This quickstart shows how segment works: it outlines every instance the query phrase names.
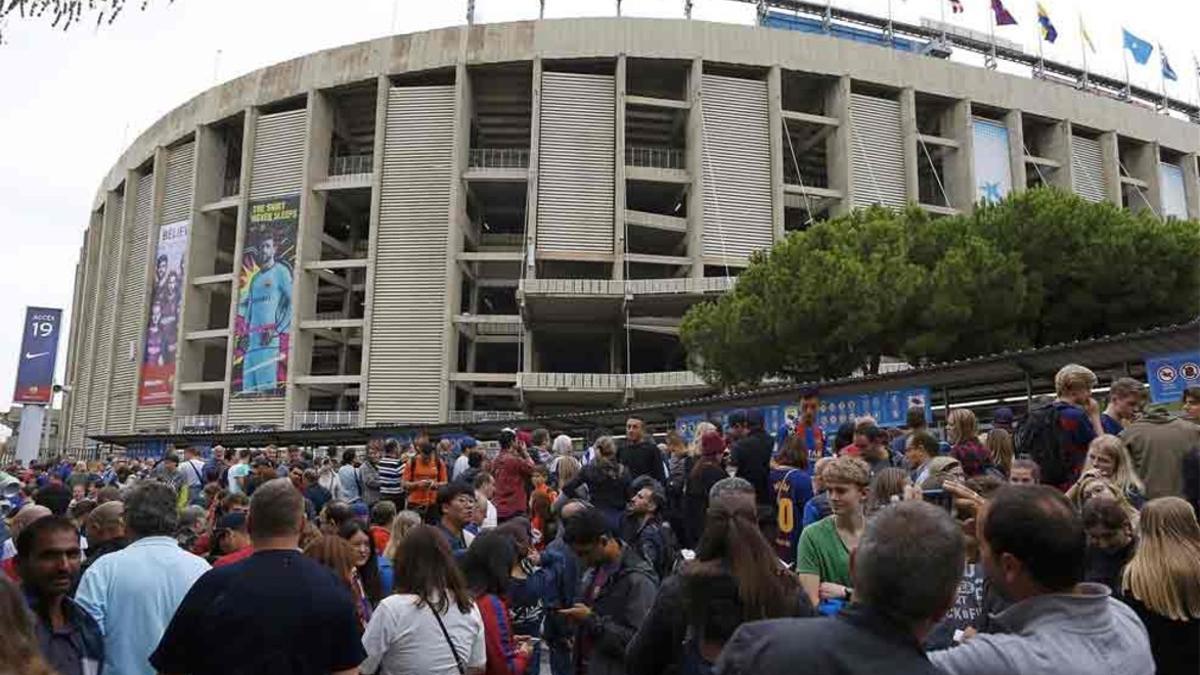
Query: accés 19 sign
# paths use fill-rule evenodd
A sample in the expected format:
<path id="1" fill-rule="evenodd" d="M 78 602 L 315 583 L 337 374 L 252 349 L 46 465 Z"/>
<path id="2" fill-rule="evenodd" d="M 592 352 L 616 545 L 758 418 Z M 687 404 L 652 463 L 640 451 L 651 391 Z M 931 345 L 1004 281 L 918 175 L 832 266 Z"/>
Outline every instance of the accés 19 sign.
<path id="1" fill-rule="evenodd" d="M 48 404 L 51 400 L 62 313 L 61 309 L 34 307 L 27 307 L 13 402 L 27 404 Z"/>

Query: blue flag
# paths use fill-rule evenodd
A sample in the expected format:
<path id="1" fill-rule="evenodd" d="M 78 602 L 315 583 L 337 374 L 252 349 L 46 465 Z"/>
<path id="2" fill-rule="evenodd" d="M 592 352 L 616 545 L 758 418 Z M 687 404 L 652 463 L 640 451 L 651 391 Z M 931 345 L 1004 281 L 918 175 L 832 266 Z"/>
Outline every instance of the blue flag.
<path id="1" fill-rule="evenodd" d="M 1058 33 L 1049 16 L 1048 12 L 1040 0 L 1037 4 L 1038 23 L 1040 24 L 1043 37 L 1047 42 L 1054 43 L 1058 37 Z"/>
<path id="2" fill-rule="evenodd" d="M 1159 48 L 1161 59 L 1162 74 L 1164 78 L 1174 81 L 1178 81 L 1178 76 L 1171 66 L 1167 56 L 1160 43 Z"/>
<path id="3" fill-rule="evenodd" d="M 1153 51 L 1153 46 L 1148 42 L 1130 33 L 1127 29 L 1123 29 L 1123 34 L 1124 48 L 1129 49 L 1132 54 L 1135 61 L 1139 64 L 1147 64 Z"/>

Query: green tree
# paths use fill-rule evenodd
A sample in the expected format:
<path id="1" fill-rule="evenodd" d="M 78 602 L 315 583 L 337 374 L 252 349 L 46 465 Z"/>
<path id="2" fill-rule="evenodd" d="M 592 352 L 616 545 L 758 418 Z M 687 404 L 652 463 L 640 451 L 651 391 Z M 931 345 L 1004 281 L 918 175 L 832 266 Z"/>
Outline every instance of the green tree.
<path id="1" fill-rule="evenodd" d="M 755 258 L 729 294 L 692 308 L 684 318 L 680 335 L 699 375 L 722 386 L 757 383 L 765 377 L 838 377 L 861 367 L 873 371 L 884 354 L 916 362 L 939 361 L 1079 339 L 1188 320 L 1200 313 L 1200 225 L 1194 221 L 1160 220 L 1150 213 L 1133 214 L 1108 204 L 1095 204 L 1052 189 L 1021 192 L 996 205 L 982 205 L 970 216 L 934 218 L 914 207 L 900 212 L 874 207 L 792 233 L 768 252 Z"/>

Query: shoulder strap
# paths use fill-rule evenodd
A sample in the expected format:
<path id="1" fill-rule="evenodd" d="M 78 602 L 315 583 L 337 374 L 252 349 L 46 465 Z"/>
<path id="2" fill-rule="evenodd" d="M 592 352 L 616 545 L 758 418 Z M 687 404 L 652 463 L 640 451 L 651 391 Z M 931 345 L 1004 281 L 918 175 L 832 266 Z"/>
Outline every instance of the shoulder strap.
<path id="1" fill-rule="evenodd" d="M 453 655 L 458 671 L 462 675 L 466 675 L 466 667 L 458 653 L 450 637 L 447 629 L 437 609 L 427 602 L 427 605 L 435 617 L 446 641 Z"/>

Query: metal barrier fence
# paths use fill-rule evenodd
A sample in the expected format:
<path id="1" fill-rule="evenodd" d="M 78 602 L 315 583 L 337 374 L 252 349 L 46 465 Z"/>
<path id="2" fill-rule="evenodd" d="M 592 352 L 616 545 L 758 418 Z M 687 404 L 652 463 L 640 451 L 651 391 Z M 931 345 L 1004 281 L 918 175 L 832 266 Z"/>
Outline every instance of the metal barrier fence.
<path id="1" fill-rule="evenodd" d="M 373 154 L 358 154 L 356 155 L 347 155 L 333 156 L 331 159 L 328 175 L 333 176 L 363 174 L 373 173 L 374 158 Z"/>
<path id="2" fill-rule="evenodd" d="M 467 166 L 474 168 L 528 168 L 530 151 L 522 148 L 470 148 Z"/>
<path id="3" fill-rule="evenodd" d="M 684 152 L 680 149 L 667 147 L 643 146 L 627 146 L 625 154 L 627 166 L 673 169 L 681 170 L 685 168 Z"/>

